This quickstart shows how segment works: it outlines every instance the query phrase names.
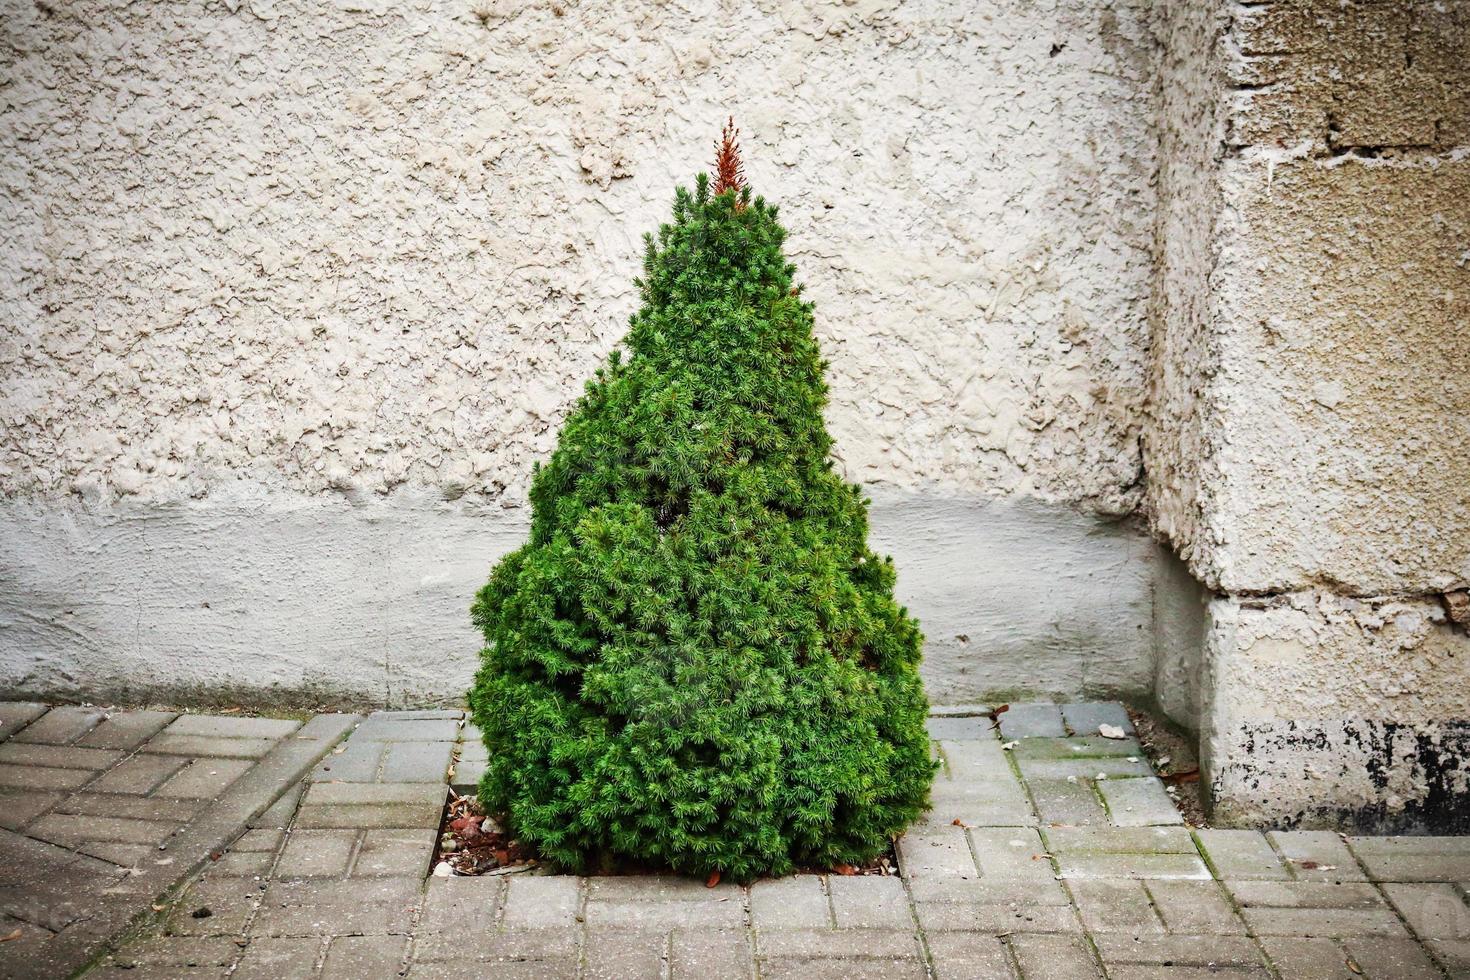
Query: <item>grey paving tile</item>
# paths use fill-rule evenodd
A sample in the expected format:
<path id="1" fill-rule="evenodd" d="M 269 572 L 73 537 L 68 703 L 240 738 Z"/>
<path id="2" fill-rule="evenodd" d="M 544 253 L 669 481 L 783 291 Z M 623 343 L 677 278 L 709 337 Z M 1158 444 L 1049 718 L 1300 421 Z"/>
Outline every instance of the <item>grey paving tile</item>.
<path id="1" fill-rule="evenodd" d="M 753 937 L 749 930 L 741 929 L 710 930 L 702 929 L 676 929 L 670 935 L 670 980 L 749 980 L 754 976 Z"/>
<path id="2" fill-rule="evenodd" d="M 238 758 L 257 759 L 266 755 L 275 744 L 275 740 L 266 738 L 233 738 L 172 734 L 166 731 L 146 742 L 141 750 L 147 753 L 201 757 Z"/>
<path id="3" fill-rule="evenodd" d="M 332 879 L 306 878 L 273 881 L 262 896 L 260 911 L 252 928 L 255 935 L 281 936 L 405 934 L 408 930 L 420 901 L 421 880 L 416 878 L 384 878 L 358 879 L 348 882 Z"/>
<path id="4" fill-rule="evenodd" d="M 1408 938 L 1408 933 L 1390 909 L 1324 908 L 1243 908 L 1242 914 L 1253 932 L 1259 936 L 1347 937 L 1362 936 L 1386 936 Z"/>
<path id="5" fill-rule="evenodd" d="M 407 952 L 407 938 L 402 936 L 382 935 L 378 936 L 341 936 L 330 939 L 319 980 L 361 980 L 365 978 L 386 978 L 396 976 Z"/>
<path id="6" fill-rule="evenodd" d="M 767 879 L 756 881 L 750 886 L 749 901 L 752 924 L 757 928 L 773 930 L 834 927 L 830 904 L 822 877 L 815 875 L 796 875 L 781 879 Z"/>
<path id="7" fill-rule="evenodd" d="M 1070 900 L 1062 883 L 1049 875 L 1045 878 L 1019 877 L 982 877 L 978 879 L 923 879 L 910 881 L 909 886 L 911 895 L 916 903 L 962 903 L 983 905 L 1056 906 L 1069 906 Z"/>
<path id="8" fill-rule="evenodd" d="M 106 712 L 96 708 L 66 705 L 53 707 L 39 718 L 12 735 L 11 740 L 15 742 L 42 743 L 61 745 L 69 744 L 87 733 L 106 718 Z"/>
<path id="9" fill-rule="evenodd" d="M 36 817 L 57 805 L 64 797 L 62 793 L 31 790 L 7 789 L 0 789 L 0 827 L 10 830 L 19 830 Z"/>
<path id="10" fill-rule="evenodd" d="M 284 829 L 291 823 L 304 792 L 303 786 L 299 783 L 287 790 L 260 815 L 250 822 L 250 827 L 261 828 Z"/>
<path id="11" fill-rule="evenodd" d="M 279 849 L 286 836 L 282 830 L 276 829 L 250 829 L 229 847 L 232 851 L 241 852 L 273 852 Z"/>
<path id="12" fill-rule="evenodd" d="M 783 931 L 775 932 L 755 931 L 761 980 L 773 977 L 792 978 L 874 978 L 921 978 L 925 976 L 924 962 L 916 933 L 911 930 L 864 930 L 861 935 L 861 943 L 855 943 L 852 931 L 840 930 Z"/>
<path id="13" fill-rule="evenodd" d="M 204 758 L 195 760 L 153 790 L 151 794 L 157 797 L 208 800 L 216 799 L 237 779 L 245 774 L 254 764 L 254 760 L 235 759 Z"/>
<path id="14" fill-rule="evenodd" d="M 459 722 L 451 718 L 408 718 L 380 712 L 369 716 L 352 734 L 351 741 L 386 741 L 395 742 L 418 741 L 459 741 Z"/>
<path id="15" fill-rule="evenodd" d="M 1386 883 L 1382 887 L 1389 899 L 1420 939 L 1457 940 L 1470 940 L 1470 910 L 1459 890 L 1447 883 Z"/>
<path id="16" fill-rule="evenodd" d="M 1246 931 L 1244 922 L 1236 912 L 1227 892 L 1215 881 L 1156 881 L 1145 882 L 1157 910 L 1169 932 L 1196 935 L 1244 935 Z"/>
<path id="17" fill-rule="evenodd" d="M 1225 884 L 1235 902 L 1241 906 L 1285 908 L 1385 909 L 1387 905 L 1377 889 L 1370 884 L 1361 882 L 1337 883 L 1318 881 L 1232 881 Z"/>
<path id="18" fill-rule="evenodd" d="M 397 829 L 426 827 L 438 829 L 447 790 L 442 784 L 420 783 L 318 783 L 311 785 L 304 796 L 297 817 L 297 825 L 306 828 L 386 828 Z"/>
<path id="19" fill-rule="evenodd" d="M 79 769 L 98 771 L 108 768 L 122 758 L 122 754 L 116 751 L 32 743 L 12 742 L 0 743 L 0 764 L 24 765 Z"/>
<path id="20" fill-rule="evenodd" d="M 966 832 L 983 880 L 991 881 L 1001 878 L 1014 878 L 1045 881 L 1054 880 L 1054 871 L 1047 846 L 1035 828 L 974 828 Z"/>
<path id="21" fill-rule="evenodd" d="M 95 773 L 87 770 L 42 767 L 29 765 L 10 765 L 0 764 L 0 786 L 24 790 L 61 790 L 77 788 L 94 778 Z"/>
<path id="22" fill-rule="evenodd" d="M 291 734 L 299 728 L 301 723 L 297 721 L 232 715 L 198 715 L 187 714 L 179 716 L 164 728 L 164 733 L 171 736 L 201 736 L 215 738 L 264 739 L 274 740 Z"/>
<path id="23" fill-rule="evenodd" d="M 1109 826 L 1108 814 L 1090 780 L 1035 779 L 1029 781 L 1028 785 L 1035 803 L 1036 812 L 1043 824 L 1071 826 Z"/>
<path id="24" fill-rule="evenodd" d="M 1099 734 L 1100 726 L 1105 724 L 1119 728 L 1125 733 L 1132 734 L 1134 730 L 1125 708 L 1120 702 L 1090 702 L 1063 704 L 1061 708 L 1064 723 L 1071 733 L 1080 736 L 1095 736 Z"/>
<path id="25" fill-rule="evenodd" d="M 166 925 L 166 935 L 211 936 L 236 937 L 243 932 L 251 915 L 260 901 L 261 893 L 255 883 L 246 879 L 222 877 L 201 879 L 190 885 L 170 911 Z"/>
<path id="26" fill-rule="evenodd" d="M 525 929 L 574 929 L 581 898 L 581 879 L 568 876 L 535 876 L 517 875 L 508 880 L 502 923 L 506 928 Z M 647 927 L 656 928 L 657 924 L 650 920 Z M 594 919 L 589 913 L 587 919 L 590 924 Z"/>
<path id="27" fill-rule="evenodd" d="M 56 807 L 56 812 L 101 817 L 119 817 L 182 824 L 193 818 L 204 805 L 204 801 L 192 800 L 160 799 L 129 794 L 115 794 L 95 793 L 90 791 L 68 795 Z"/>
<path id="28" fill-rule="evenodd" d="M 1286 832 L 1274 831 L 1267 835 L 1286 860 L 1289 867 L 1299 880 L 1366 881 L 1367 878 L 1341 838 L 1335 833 L 1327 831 L 1300 831 Z"/>
<path id="29" fill-rule="evenodd" d="M 1288 880 L 1292 878 L 1291 873 L 1263 833 L 1250 830 L 1202 829 L 1194 831 L 1200 847 L 1220 878 L 1238 880 Z"/>
<path id="30" fill-rule="evenodd" d="M 1348 968 L 1344 951 L 1335 940 L 1328 938 L 1312 938 L 1277 936 L 1262 936 L 1260 943 L 1268 958 L 1283 980 L 1360 980 L 1360 976 Z"/>
<path id="31" fill-rule="evenodd" d="M 1266 976 L 1263 958 L 1257 946 L 1248 937 L 1164 935 L 1135 936 L 1119 933 L 1095 936 L 1096 948 L 1110 976 L 1116 976 L 1118 968 L 1130 965 L 1149 966 L 1164 966 L 1181 970 L 1193 967 L 1222 969 L 1243 968 L 1260 971 L 1261 976 Z"/>
<path id="32" fill-rule="evenodd" d="M 322 945 L 321 940 L 314 938 L 285 938 L 264 937 L 251 939 L 231 977 L 243 980 L 279 980 L 286 977 L 305 977 L 313 975 Z"/>
<path id="33" fill-rule="evenodd" d="M 138 868 L 150 860 L 160 858 L 160 853 L 155 845 L 99 841 L 82 843 L 74 846 L 81 852 L 116 865 L 121 868 Z"/>
<path id="34" fill-rule="evenodd" d="M 992 711 L 992 706 L 988 704 L 969 703 L 965 704 L 931 705 L 929 711 L 929 717 L 964 717 L 984 715 Z"/>
<path id="35" fill-rule="evenodd" d="M 728 883 L 709 888 L 694 880 L 667 876 L 627 876 L 589 879 L 585 915 L 588 926 L 652 929 L 697 928 L 743 928 L 746 924 L 744 895 L 741 889 Z"/>
<path id="36" fill-rule="evenodd" d="M 1113 779 L 1102 780 L 1097 783 L 1112 824 L 1119 827 L 1139 827 L 1183 824 L 1183 818 L 1166 792 L 1161 781 L 1153 777 L 1141 778 Z"/>
<path id="37" fill-rule="evenodd" d="M 1094 760 L 1093 764 L 1102 765 L 1101 760 L 1127 760 L 1131 758 L 1144 759 L 1141 747 L 1135 738 L 1109 739 L 1092 736 L 1077 736 L 1061 738 L 1032 738 L 1019 741 L 1010 751 L 1014 760 L 1024 769 L 1029 764 L 1047 762 L 1064 762 L 1082 760 Z"/>
<path id="38" fill-rule="evenodd" d="M 429 878 L 423 913 L 419 926 L 421 933 L 449 933 L 460 931 L 475 934 L 487 932 L 497 927 L 506 878 L 502 877 Z"/>
<path id="39" fill-rule="evenodd" d="M 486 760 L 479 759 L 459 760 L 455 765 L 455 769 L 451 785 L 456 791 L 465 794 L 472 794 L 476 792 L 480 782 L 483 778 L 488 764 Z"/>
<path id="40" fill-rule="evenodd" d="M 1057 705 L 1045 703 L 1013 704 L 998 716 L 1002 739 L 1015 740 L 1037 737 L 1059 737 L 1066 734 L 1060 710 Z"/>
<path id="41" fill-rule="evenodd" d="M 8 739 L 13 734 L 43 715 L 48 708 L 45 704 L 37 702 L 0 702 L 0 740 Z"/>
<path id="42" fill-rule="evenodd" d="M 1011 948 L 1025 980 L 1096 980 L 1100 974 L 1090 946 L 1083 937 L 1063 935 L 1016 935 L 1011 938 Z"/>
<path id="43" fill-rule="evenodd" d="M 1429 948 L 1435 958 L 1444 965 L 1448 973 L 1457 980 L 1461 980 L 1465 977 L 1470 977 L 1470 940 L 1450 940 L 1446 941 L 1434 941 L 1429 944 Z"/>
<path id="44" fill-rule="evenodd" d="M 841 928 L 870 929 L 895 929 L 912 928 L 914 923 L 903 881 L 897 877 L 871 876 L 829 876 L 827 883 L 837 926 Z"/>
<path id="45" fill-rule="evenodd" d="M 670 935 L 664 930 L 609 929 L 589 929 L 586 937 L 582 976 L 588 980 L 663 980 L 668 969 Z"/>
<path id="46" fill-rule="evenodd" d="M 911 880 L 954 877 L 967 878 L 978 878 L 980 873 L 975 863 L 966 831 L 963 827 L 948 824 L 935 827 L 912 830 L 898 839 L 899 860 L 905 877 Z"/>
<path id="47" fill-rule="evenodd" d="M 453 932 L 426 932 L 421 928 L 415 936 L 412 953 L 414 964 L 408 976 L 450 976 L 500 980 L 505 977 L 545 978 L 574 976 L 579 955 L 579 933 L 574 929 L 475 929 L 456 928 Z M 465 972 L 429 972 L 421 969 L 425 964 L 465 964 Z"/>
<path id="48" fill-rule="evenodd" d="M 210 864 L 209 873 L 215 877 L 229 876 L 246 877 L 263 877 L 269 874 L 276 855 L 270 852 L 228 851 Z"/>
<path id="49" fill-rule="evenodd" d="M 1071 905 L 1038 904 L 1021 900 L 1006 902 L 954 901 L 922 901 L 914 903 L 914 911 L 920 926 L 926 935 L 949 931 L 982 932 L 992 935 L 1033 932 L 1044 933 L 1082 933 L 1083 927 Z"/>
<path id="50" fill-rule="evenodd" d="M 175 712 L 139 710 L 138 711 L 112 712 L 95 728 L 77 740 L 74 744 L 83 747 L 129 751 L 134 750 L 156 734 L 177 716 Z"/>
<path id="51" fill-rule="evenodd" d="M 277 878 L 338 877 L 345 875 L 357 843 L 358 831 L 351 829 L 297 829 L 289 835 L 276 868 Z"/>
<path id="52" fill-rule="evenodd" d="M 962 784 L 998 782 L 1002 784 L 1012 784 L 1019 788 L 1006 751 L 1002 749 L 1000 741 L 993 736 L 987 739 L 970 741 L 939 741 L 938 746 L 943 765 L 938 781 L 954 781 Z"/>
<path id="53" fill-rule="evenodd" d="M 90 842 L 111 842 L 156 845 L 166 840 L 176 827 L 174 823 L 126 818 L 52 813 L 37 820 L 28 830 L 32 836 L 67 846 L 75 846 Z"/>
<path id="54" fill-rule="evenodd" d="M 993 934 L 977 933 L 950 932 L 928 935 L 927 941 L 936 980 L 972 980 L 976 978 L 1010 978 L 1016 975 L 1001 939 Z"/>
<path id="55" fill-rule="evenodd" d="M 1438 980 L 1442 975 L 1431 958 L 1419 944 L 1413 941 L 1375 937 L 1371 939 L 1350 938 L 1342 941 L 1349 960 L 1371 980 Z"/>
<path id="56" fill-rule="evenodd" d="M 380 777 L 384 782 L 420 782 L 441 783 L 445 782 L 453 747 L 451 742 L 440 741 L 436 742 L 417 742 L 389 743 L 383 759 Z"/>
<path id="57" fill-rule="evenodd" d="M 178 771 L 189 764 L 191 760 L 176 756 L 138 754 L 124 761 L 99 777 L 89 787 L 89 791 L 94 792 L 143 795 L 149 793 Z"/>
<path id="58" fill-rule="evenodd" d="M 1371 880 L 1402 882 L 1439 882 L 1470 881 L 1470 837 L 1412 837 L 1391 836 L 1371 838 L 1349 838 L 1348 845 L 1361 862 Z"/>
<path id="59" fill-rule="evenodd" d="M 357 741 L 350 739 L 345 743 L 339 746 L 320 763 L 310 777 L 312 781 L 373 782 L 377 780 L 380 765 L 389 743 L 381 741 Z"/>
<path id="60" fill-rule="evenodd" d="M 988 717 L 942 716 L 927 719 L 927 728 L 930 738 L 937 741 L 978 741 L 991 742 L 996 741 L 996 723 Z"/>
<path id="61" fill-rule="evenodd" d="M 1072 880 L 1068 886 L 1072 892 L 1085 927 L 1092 934 L 1121 932 L 1130 934 L 1161 933 L 1165 931 L 1163 923 L 1155 911 L 1150 897 L 1142 882 L 1133 880 L 1100 880 Z"/>
<path id="62" fill-rule="evenodd" d="M 366 831 L 352 872 L 353 877 L 388 875 L 424 876 L 428 874 L 437 832 L 430 828 L 414 829 L 371 829 Z"/>

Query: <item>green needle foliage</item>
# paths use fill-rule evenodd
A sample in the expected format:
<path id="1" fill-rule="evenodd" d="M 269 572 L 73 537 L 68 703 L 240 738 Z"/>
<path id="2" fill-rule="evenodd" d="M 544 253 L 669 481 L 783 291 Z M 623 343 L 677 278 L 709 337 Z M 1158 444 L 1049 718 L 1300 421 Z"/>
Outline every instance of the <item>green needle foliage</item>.
<path id="1" fill-rule="evenodd" d="M 548 861 L 579 872 L 632 862 L 739 879 L 869 860 L 926 807 L 933 771 L 925 730 L 926 702 L 917 672 L 923 640 L 917 624 L 893 599 L 893 563 L 867 550 L 866 500 L 834 472 L 822 412 L 827 396 L 810 303 L 799 298 L 775 209 L 741 185 L 737 164 L 722 158 L 716 188 L 700 173 L 694 191 L 676 190 L 672 221 L 647 238 L 641 298 L 622 352 L 614 351 L 568 417 L 551 460 L 533 475 L 531 540 L 499 563 L 474 603 L 473 618 L 488 640 L 469 701 L 490 752 L 480 800 Z"/>

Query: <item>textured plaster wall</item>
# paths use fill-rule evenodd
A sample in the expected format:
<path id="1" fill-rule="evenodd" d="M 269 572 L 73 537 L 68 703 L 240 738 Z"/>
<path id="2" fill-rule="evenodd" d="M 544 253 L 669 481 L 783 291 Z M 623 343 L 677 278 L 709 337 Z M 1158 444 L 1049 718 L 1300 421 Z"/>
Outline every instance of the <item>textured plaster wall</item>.
<path id="1" fill-rule="evenodd" d="M 673 186 L 704 166 L 724 115 L 738 117 L 755 188 L 781 203 L 831 368 L 830 421 L 845 472 L 880 495 L 873 527 L 906 567 L 905 596 L 930 628 L 933 685 L 947 695 L 976 697 L 1005 657 L 1012 683 L 1146 689 L 1150 543 L 1124 519 L 1142 500 L 1140 451 L 1154 235 L 1154 4 L 1137 2 L 877 0 L 799 4 L 185 0 L 179 3 L 0 0 L 0 568 L 0 676 L 37 693 L 126 685 L 191 692 L 217 685 L 369 698 L 454 696 L 465 684 L 475 645 L 464 610 L 492 560 L 523 531 L 525 482 L 584 380 L 623 334 L 644 233 L 665 217 Z M 1086 662 L 1062 662 L 1074 637 Z M 1017 616 L 1018 582 L 1035 583 Z"/>
<path id="2" fill-rule="evenodd" d="M 1447 619 L 1445 594 L 1470 583 L 1470 360 L 1470 71 L 1470 4 L 1463 2 L 1356 2 L 1281 0 L 1262 4 L 1202 3 L 1167 20 L 1160 192 L 1161 240 L 1150 414 L 1145 437 L 1149 508 L 1156 528 L 1187 561 L 1190 572 L 1213 591 L 1199 655 L 1202 753 L 1220 822 L 1462 829 L 1470 791 L 1458 760 L 1470 747 L 1470 635 Z"/>

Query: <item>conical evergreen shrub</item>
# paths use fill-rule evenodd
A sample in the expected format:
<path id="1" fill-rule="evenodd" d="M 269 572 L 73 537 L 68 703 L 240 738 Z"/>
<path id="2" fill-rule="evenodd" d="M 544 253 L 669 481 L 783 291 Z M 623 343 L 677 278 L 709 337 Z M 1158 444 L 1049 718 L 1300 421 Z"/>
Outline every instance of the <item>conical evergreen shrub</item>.
<path id="1" fill-rule="evenodd" d="M 810 304 L 799 298 L 775 208 L 743 187 L 731 129 L 727 129 L 714 188 L 701 173 L 692 192 L 676 190 L 672 221 L 647 239 L 641 302 L 623 346 L 596 375 L 564 424 L 554 456 L 533 477 L 531 540 L 499 563 L 474 603 L 473 618 L 488 640 L 469 701 L 490 752 L 480 800 L 545 858 L 572 871 L 633 862 L 740 879 L 870 859 L 925 808 L 933 772 L 924 725 L 927 706 L 917 671 L 923 641 L 917 623 L 893 601 L 893 563 L 867 550 L 866 500 L 834 472 L 822 412 L 827 397 Z"/>

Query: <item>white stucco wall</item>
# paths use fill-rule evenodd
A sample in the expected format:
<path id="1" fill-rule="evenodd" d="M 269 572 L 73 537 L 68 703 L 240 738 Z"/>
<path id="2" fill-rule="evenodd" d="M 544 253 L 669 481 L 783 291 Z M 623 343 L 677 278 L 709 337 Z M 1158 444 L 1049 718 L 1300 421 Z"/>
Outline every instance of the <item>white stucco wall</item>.
<path id="1" fill-rule="evenodd" d="M 1128 518 L 1142 499 L 1140 450 L 1154 234 L 1154 42 L 1150 3 L 892 0 L 796 5 L 245 1 L 12 3 L 0 14 L 0 494 L 0 679 L 34 693 L 75 692 L 104 677 L 154 690 L 319 691 L 330 697 L 442 699 L 466 683 L 475 645 L 464 614 L 473 588 L 524 527 L 525 482 L 584 380 L 620 337 L 633 303 L 641 235 L 664 217 L 674 184 L 704 166 L 723 117 L 737 116 L 755 189 L 781 203 L 831 368 L 830 423 L 846 474 L 873 489 L 875 534 L 905 566 L 904 597 L 929 626 L 932 687 L 945 698 L 979 697 L 1002 673 L 1013 690 L 1147 689 L 1152 544 Z M 1068 664 L 1058 637 L 1088 637 Z M 1016 582 L 1034 583 L 1018 610 Z"/>

